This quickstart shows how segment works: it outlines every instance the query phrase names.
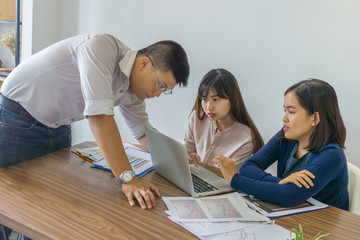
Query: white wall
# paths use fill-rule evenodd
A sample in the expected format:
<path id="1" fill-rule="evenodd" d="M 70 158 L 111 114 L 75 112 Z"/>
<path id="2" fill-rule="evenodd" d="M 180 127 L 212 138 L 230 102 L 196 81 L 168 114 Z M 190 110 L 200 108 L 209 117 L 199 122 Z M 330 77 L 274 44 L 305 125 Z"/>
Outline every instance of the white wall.
<path id="1" fill-rule="evenodd" d="M 62 21 L 61 0 L 25 0 L 22 5 L 22 28 L 23 32 L 22 39 L 22 60 L 23 60 L 35 53 L 52 44 L 62 39 L 61 32 L 59 31 L 60 25 L 63 25 Z"/>
<path id="2" fill-rule="evenodd" d="M 147 101 L 150 120 L 154 126 L 177 140 L 182 141 L 187 119 L 195 99 L 197 87 L 203 75 L 210 69 L 221 67 L 229 70 L 237 77 L 246 105 L 266 142 L 282 125 L 282 116 L 283 94 L 287 87 L 298 81 L 311 77 L 327 80 L 337 91 L 343 118 L 347 127 L 346 153 L 350 161 L 360 166 L 360 151 L 358 146 L 360 133 L 360 96 L 359 91 L 360 69 L 359 65 L 360 55 L 360 0 L 293 0 L 228 0 L 224 1 L 210 0 L 191 1 L 187 0 L 155 0 L 151 1 L 139 0 L 128 1 L 122 0 L 34 0 L 34 22 L 39 30 L 32 37 L 34 50 L 61 39 L 85 32 L 104 32 L 112 34 L 120 39 L 133 49 L 138 49 L 160 40 L 171 39 L 181 43 L 187 52 L 191 68 L 189 88 L 175 89 L 173 95 Z M 85 120 L 74 125 L 74 143 L 93 139 Z M 117 117 L 122 135 L 125 140 L 132 140 L 118 113 Z"/>

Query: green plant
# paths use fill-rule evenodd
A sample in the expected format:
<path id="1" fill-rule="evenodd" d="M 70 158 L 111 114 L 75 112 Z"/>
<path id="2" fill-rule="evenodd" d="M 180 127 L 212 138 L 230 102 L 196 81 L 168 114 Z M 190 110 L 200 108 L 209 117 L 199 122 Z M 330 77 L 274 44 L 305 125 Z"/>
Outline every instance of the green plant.
<path id="1" fill-rule="evenodd" d="M 299 225 L 299 230 L 295 229 L 297 228 L 292 228 L 290 231 L 290 239 L 293 240 L 302 240 L 304 239 L 303 235 L 303 231 L 300 223 Z M 321 230 L 317 235 L 310 239 L 313 240 L 317 240 L 326 236 L 330 235 L 330 233 L 325 234 L 321 234 Z M 294 233 L 295 234 L 295 238 L 293 238 L 292 234 Z"/>

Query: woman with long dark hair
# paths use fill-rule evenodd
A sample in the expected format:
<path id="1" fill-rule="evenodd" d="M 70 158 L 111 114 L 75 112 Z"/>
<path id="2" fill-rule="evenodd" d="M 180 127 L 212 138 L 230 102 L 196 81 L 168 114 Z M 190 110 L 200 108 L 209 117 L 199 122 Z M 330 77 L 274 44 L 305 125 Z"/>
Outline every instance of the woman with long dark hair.
<path id="1" fill-rule="evenodd" d="M 203 78 L 198 89 L 197 97 L 191 114 L 189 120 L 187 130 L 185 136 L 185 143 L 190 161 L 197 165 L 203 162 L 214 165 L 213 159 L 220 154 L 231 158 L 234 162 L 237 168 L 254 153 L 260 149 L 264 144 L 263 140 L 260 134 L 250 116 L 245 106 L 236 78 L 228 71 L 224 69 L 215 69 L 208 72 Z"/>
<path id="2" fill-rule="evenodd" d="M 328 83 L 317 79 L 310 79 L 296 83 L 285 91 L 284 106 L 283 128 L 260 150 L 245 162 L 238 173 L 231 159 L 219 155 L 214 161 L 220 165 L 224 177 L 233 187 L 262 200 L 284 206 L 293 206 L 304 202 L 311 197 L 330 205 L 346 210 L 349 206 L 347 161 L 343 150 L 346 136 L 346 130 L 341 116 L 335 91 Z M 265 169 L 277 161 L 277 177 L 265 172 Z"/>

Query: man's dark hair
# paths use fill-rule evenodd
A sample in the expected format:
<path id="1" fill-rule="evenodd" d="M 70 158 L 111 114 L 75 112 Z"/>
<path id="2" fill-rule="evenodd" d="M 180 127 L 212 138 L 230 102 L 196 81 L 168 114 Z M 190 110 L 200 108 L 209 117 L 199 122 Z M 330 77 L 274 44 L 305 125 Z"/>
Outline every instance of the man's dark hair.
<path id="1" fill-rule="evenodd" d="M 169 40 L 160 41 L 138 51 L 138 55 L 143 56 L 147 56 L 151 57 L 152 61 L 153 61 L 156 68 L 163 72 L 170 71 L 178 84 L 186 87 L 189 75 L 189 66 L 187 56 L 185 51 L 180 44 Z"/>

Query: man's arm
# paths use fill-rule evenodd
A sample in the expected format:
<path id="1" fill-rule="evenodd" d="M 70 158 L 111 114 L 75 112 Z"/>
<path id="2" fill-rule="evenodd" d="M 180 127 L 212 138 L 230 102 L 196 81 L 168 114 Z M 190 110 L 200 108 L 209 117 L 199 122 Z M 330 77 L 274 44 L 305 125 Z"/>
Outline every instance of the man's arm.
<path id="1" fill-rule="evenodd" d="M 123 171 L 132 169 L 125 152 L 118 128 L 113 116 L 107 115 L 96 115 L 88 117 L 90 127 L 100 149 L 111 169 L 115 177 L 118 178 Z M 122 190 L 127 197 L 131 206 L 135 204 L 133 200 L 135 197 L 143 209 L 152 208 L 155 204 L 155 199 L 152 191 L 155 191 L 158 197 L 160 194 L 158 188 L 150 184 L 149 184 L 136 179 L 126 184 L 122 184 Z"/>
<path id="2" fill-rule="evenodd" d="M 138 141 L 140 145 L 145 146 L 147 148 L 149 148 L 147 140 L 146 135 L 144 135 L 138 139 L 136 140 Z"/>

